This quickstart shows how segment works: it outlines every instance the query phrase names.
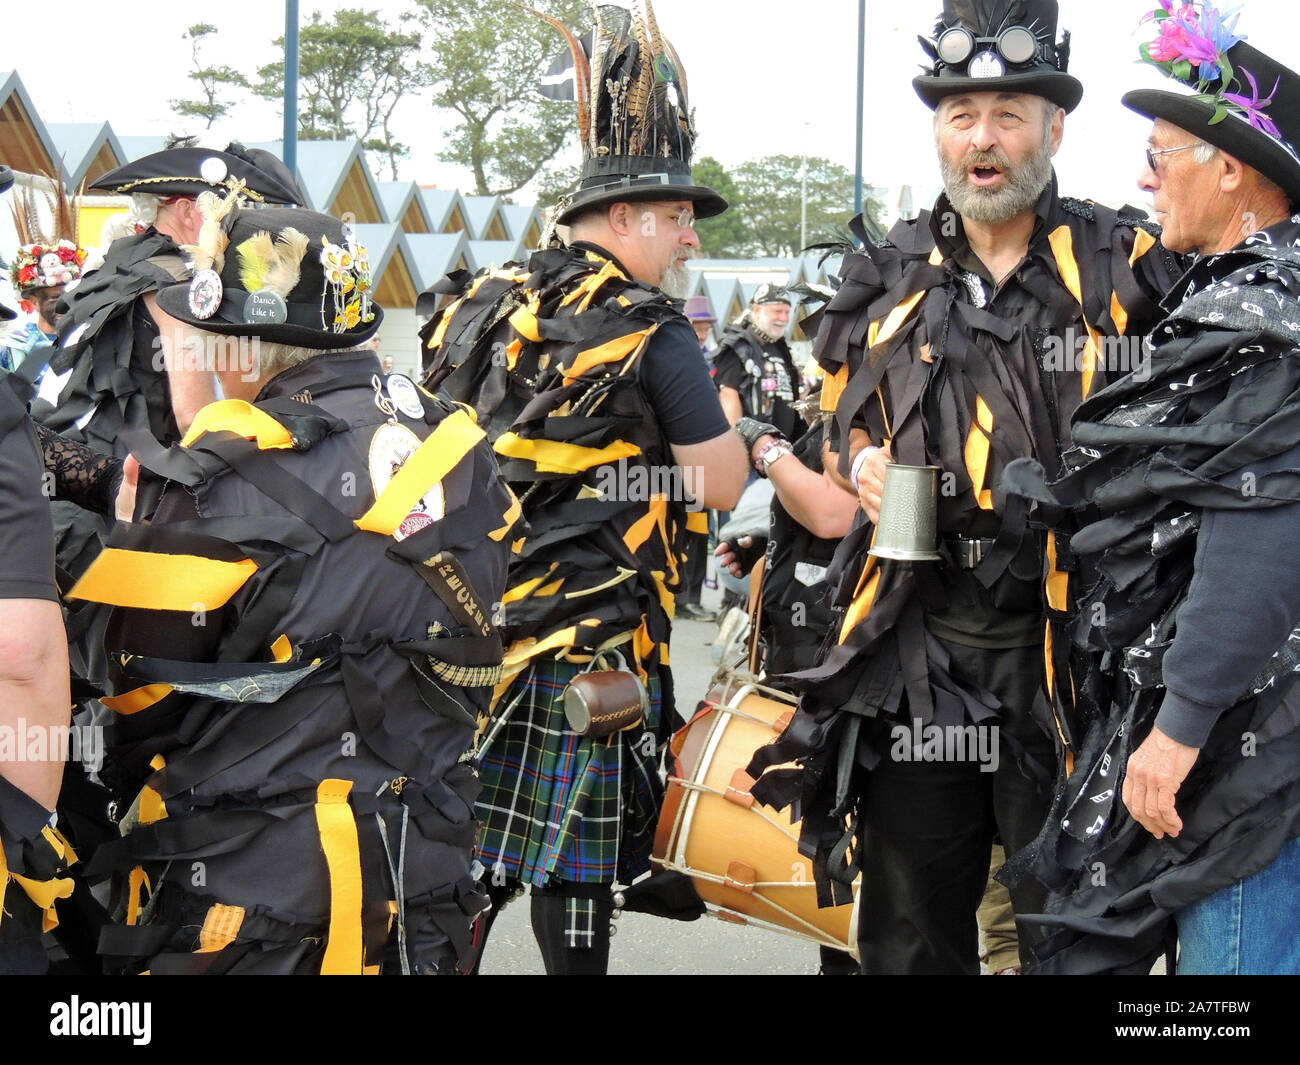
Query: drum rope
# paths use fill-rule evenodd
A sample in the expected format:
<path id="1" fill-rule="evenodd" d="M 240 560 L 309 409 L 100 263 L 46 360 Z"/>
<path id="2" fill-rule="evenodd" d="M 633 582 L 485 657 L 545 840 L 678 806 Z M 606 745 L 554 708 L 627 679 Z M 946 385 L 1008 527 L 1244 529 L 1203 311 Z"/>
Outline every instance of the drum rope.
<path id="1" fill-rule="evenodd" d="M 719 790 L 674 776 L 666 777 L 666 783 L 670 785 L 677 784 L 685 790 L 711 795 L 726 799 L 726 793 Z M 771 817 L 754 807 L 750 807 L 750 811 L 779 831 L 789 839 L 797 844 L 799 836 L 792 834 L 788 826 L 782 825 Z"/>

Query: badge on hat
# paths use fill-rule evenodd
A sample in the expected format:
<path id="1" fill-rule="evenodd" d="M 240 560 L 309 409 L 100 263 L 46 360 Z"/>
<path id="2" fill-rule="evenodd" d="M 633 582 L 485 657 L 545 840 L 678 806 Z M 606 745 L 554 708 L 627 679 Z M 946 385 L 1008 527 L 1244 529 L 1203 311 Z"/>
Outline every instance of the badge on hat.
<path id="1" fill-rule="evenodd" d="M 380 425 L 372 438 L 369 453 L 369 470 L 376 498 L 380 496 L 398 472 L 421 446 L 421 439 L 407 427 L 390 423 Z M 445 517 L 445 498 L 440 484 L 433 484 L 393 532 L 394 538 L 400 541 Z"/>
<path id="2" fill-rule="evenodd" d="M 386 387 L 389 396 L 397 409 L 411 418 L 423 420 L 424 416 L 424 408 L 419 395 L 418 389 L 412 380 L 402 374 L 395 373 L 388 376 Z"/>
<path id="3" fill-rule="evenodd" d="M 216 156 L 210 156 L 202 161 L 200 165 L 200 176 L 204 181 L 214 185 L 224 182 L 228 175 L 228 168 L 224 160 Z"/>
<path id="4" fill-rule="evenodd" d="M 215 270 L 208 268 L 198 272 L 191 281 L 188 292 L 188 302 L 189 308 L 194 317 L 201 320 L 207 320 L 215 314 L 221 303 L 223 295 L 223 286 L 220 276 Z"/>
<path id="5" fill-rule="evenodd" d="M 993 51 L 989 50 L 980 53 L 971 60 L 968 69 L 968 75 L 973 78 L 999 78 L 1005 73 L 1005 67 L 1001 59 Z"/>
<path id="6" fill-rule="evenodd" d="M 288 311 L 285 298 L 271 288 L 264 288 L 255 292 L 249 293 L 245 301 L 243 312 L 243 322 L 252 325 L 269 325 L 282 324 L 287 321 Z"/>

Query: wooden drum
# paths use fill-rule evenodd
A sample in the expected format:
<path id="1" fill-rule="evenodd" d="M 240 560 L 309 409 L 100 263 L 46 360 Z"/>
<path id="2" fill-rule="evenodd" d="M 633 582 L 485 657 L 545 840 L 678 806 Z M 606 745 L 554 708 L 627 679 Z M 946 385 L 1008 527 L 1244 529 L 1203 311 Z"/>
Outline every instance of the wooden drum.
<path id="1" fill-rule="evenodd" d="M 681 777 L 670 777 L 654 846 L 655 867 L 676 870 L 690 876 L 700 897 L 720 919 L 784 932 L 858 956 L 856 925 L 857 881 L 853 886 L 854 903 L 819 910 L 810 861 L 797 852 L 799 826 L 788 814 L 758 803 L 749 791 L 754 780 L 744 771 L 754 752 L 782 733 L 794 714 L 794 698 L 773 690 L 746 683 L 728 699 L 726 691 L 714 688 L 701 711 L 671 741 Z"/>

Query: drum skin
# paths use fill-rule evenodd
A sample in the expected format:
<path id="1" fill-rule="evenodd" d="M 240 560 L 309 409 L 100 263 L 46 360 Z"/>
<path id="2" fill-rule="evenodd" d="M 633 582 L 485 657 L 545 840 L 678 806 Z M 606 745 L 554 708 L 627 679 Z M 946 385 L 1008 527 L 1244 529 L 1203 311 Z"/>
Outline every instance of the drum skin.
<path id="1" fill-rule="evenodd" d="M 859 883 L 853 885 L 855 904 L 819 910 L 810 862 L 797 852 L 799 826 L 788 814 L 757 803 L 749 792 L 753 780 L 743 771 L 755 751 L 780 735 L 793 715 L 794 702 L 766 689 L 762 695 L 746 684 L 722 705 L 727 692 L 714 688 L 692 720 L 672 738 L 679 777 L 670 777 L 654 848 L 654 861 L 658 868 L 676 868 L 689 874 L 700 897 L 721 919 L 770 926 L 857 955 L 855 910 Z"/>

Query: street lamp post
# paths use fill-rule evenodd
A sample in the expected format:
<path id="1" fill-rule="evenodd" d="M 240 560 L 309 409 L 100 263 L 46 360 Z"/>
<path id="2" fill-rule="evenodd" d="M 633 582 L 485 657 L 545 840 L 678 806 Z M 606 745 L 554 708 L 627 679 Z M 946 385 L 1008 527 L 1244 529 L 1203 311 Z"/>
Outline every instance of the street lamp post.
<path id="1" fill-rule="evenodd" d="M 854 202 L 856 215 L 862 212 L 863 189 L 864 107 L 865 81 L 865 32 L 866 0 L 859 0 L 857 106 L 856 161 Z"/>
<path id="2" fill-rule="evenodd" d="M 290 174 L 297 180 L 296 155 L 297 136 L 296 132 L 298 75 L 299 71 L 299 21 L 298 0 L 285 0 L 285 38 L 283 144 L 283 160 Z"/>

